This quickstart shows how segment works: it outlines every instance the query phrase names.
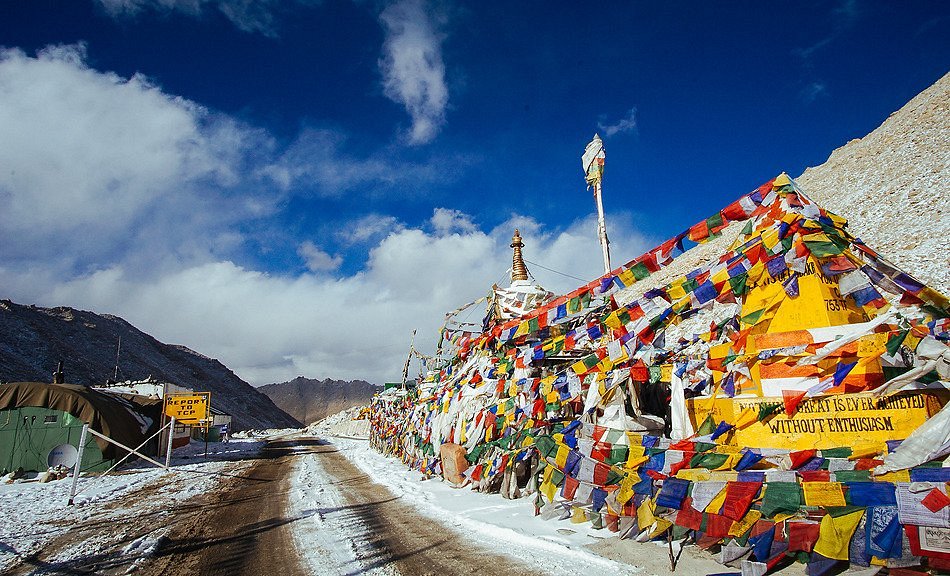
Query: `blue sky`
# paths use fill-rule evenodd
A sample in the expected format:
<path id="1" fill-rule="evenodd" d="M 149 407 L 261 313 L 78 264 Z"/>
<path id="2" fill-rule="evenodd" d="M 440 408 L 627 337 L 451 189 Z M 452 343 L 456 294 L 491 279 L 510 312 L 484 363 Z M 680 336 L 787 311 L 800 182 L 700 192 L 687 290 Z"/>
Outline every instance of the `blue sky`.
<path id="1" fill-rule="evenodd" d="M 433 348 L 442 312 L 483 294 L 511 264 L 507 243 L 514 225 L 523 228 L 528 259 L 562 274 L 531 268 L 540 283 L 562 292 L 600 273 L 591 198 L 585 189 L 579 156 L 595 131 L 603 135 L 607 151 L 604 201 L 616 265 L 676 233 L 784 170 L 793 176 L 824 161 L 832 150 L 871 131 L 893 112 L 948 71 L 950 10 L 941 2 L 621 3 L 593 8 L 575 3 L 504 3 L 194 0 L 13 0 L 0 20 L 0 115 L 0 266 L 2 295 L 21 302 L 79 307 L 122 316 L 157 337 L 218 357 L 255 385 L 295 377 L 363 377 L 378 383 L 398 375 L 410 331 L 418 327 L 423 347 Z"/>

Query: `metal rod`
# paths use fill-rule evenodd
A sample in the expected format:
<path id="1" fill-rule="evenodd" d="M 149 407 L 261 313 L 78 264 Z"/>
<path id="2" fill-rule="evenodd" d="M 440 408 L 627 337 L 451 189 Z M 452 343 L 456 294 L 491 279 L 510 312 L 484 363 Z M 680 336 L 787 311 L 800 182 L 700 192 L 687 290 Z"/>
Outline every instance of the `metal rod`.
<path id="1" fill-rule="evenodd" d="M 168 442 L 165 462 L 164 466 L 166 470 L 170 468 L 170 464 L 173 446 L 173 437 L 176 419 L 172 416 L 170 422 L 168 436 Z"/>
<path id="2" fill-rule="evenodd" d="M 134 454 L 145 460 L 160 466 L 164 466 L 161 463 L 156 461 L 151 458 L 140 453 L 133 449 L 102 434 L 95 431 L 90 428 L 89 433 L 95 436 L 103 439 L 124 449 L 125 450 Z"/>
<path id="3" fill-rule="evenodd" d="M 598 233 L 602 249 L 605 274 L 611 272 L 609 249 L 609 242 L 607 234 L 604 212 L 602 204 L 602 189 L 600 179 L 594 183 L 594 192 L 598 214 Z"/>
<path id="4" fill-rule="evenodd" d="M 88 432 L 89 428 L 89 424 L 84 424 L 82 430 L 78 450 L 77 460 L 74 467 L 74 472 L 67 505 L 74 505 L 74 498 L 81 469 L 81 465 Z"/>
<path id="5" fill-rule="evenodd" d="M 416 334 L 415 328 L 412 333 L 409 352 L 407 358 L 406 362 L 404 366 L 402 382 L 402 389 L 405 390 L 407 382 L 409 368 L 414 348 L 414 338 Z"/>

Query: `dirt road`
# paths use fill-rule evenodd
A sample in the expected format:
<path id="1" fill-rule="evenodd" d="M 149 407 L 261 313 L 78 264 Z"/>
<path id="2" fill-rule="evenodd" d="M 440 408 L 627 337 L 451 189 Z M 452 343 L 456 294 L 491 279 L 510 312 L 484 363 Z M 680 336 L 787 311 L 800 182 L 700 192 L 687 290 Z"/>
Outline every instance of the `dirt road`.
<path id="1" fill-rule="evenodd" d="M 310 438 L 269 442 L 264 449 L 261 460 L 249 472 L 229 481 L 229 487 L 209 513 L 197 515 L 175 532 L 156 552 L 156 563 L 143 573 L 152 575 L 189 574 L 216 575 L 309 574 L 307 564 L 301 561 L 294 544 L 292 526 L 299 518 L 287 514 L 287 496 L 294 459 L 308 453 L 318 455 L 322 465 L 334 478 L 334 483 L 347 499 L 347 511 L 366 528 L 356 549 L 362 567 L 348 569 L 349 573 L 361 573 L 372 570 L 409 576 L 419 575 L 476 574 L 491 566 L 493 571 L 511 575 L 536 574 L 531 568 L 505 557 L 495 557 L 480 550 L 473 550 L 470 544 L 437 523 L 422 517 L 357 469 L 328 442 Z"/>
<path id="2" fill-rule="evenodd" d="M 290 575 L 311 573 L 306 558 L 302 558 L 294 542 L 294 525 L 309 516 L 295 516 L 289 512 L 288 495 L 296 458 L 318 458 L 321 465 L 332 477 L 332 484 L 343 496 L 345 503 L 334 512 L 345 515 L 353 525 L 365 527 L 355 542 L 343 543 L 352 549 L 357 560 L 340 568 L 339 576 L 372 573 L 398 576 L 476 574 L 488 570 L 512 576 L 538 574 L 537 569 L 510 558 L 472 547 L 472 543 L 431 519 L 425 518 L 357 469 L 328 442 L 310 437 L 270 440 L 256 458 L 235 462 L 217 491 L 191 499 L 174 509 L 143 513 L 130 517 L 126 515 L 118 523 L 91 519 L 74 527 L 16 568 L 14 574 L 141 574 L 146 576 L 205 575 Z M 88 551 L 57 562 L 57 555 L 78 545 Z M 165 534 L 149 550 L 139 545 L 155 533 Z M 161 483 L 148 487 L 144 491 L 161 492 Z"/>

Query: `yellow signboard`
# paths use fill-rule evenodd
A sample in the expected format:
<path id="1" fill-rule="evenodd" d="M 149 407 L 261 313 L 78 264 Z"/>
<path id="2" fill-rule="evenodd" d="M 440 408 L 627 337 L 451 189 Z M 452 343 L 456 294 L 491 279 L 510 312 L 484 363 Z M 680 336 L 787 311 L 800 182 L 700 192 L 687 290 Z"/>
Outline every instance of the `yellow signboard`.
<path id="1" fill-rule="evenodd" d="M 820 449 L 876 443 L 907 438 L 913 431 L 939 410 L 946 401 L 946 393 L 910 392 L 893 395 L 883 400 L 869 393 L 835 395 L 804 399 L 790 419 L 783 409 L 761 422 L 757 421 L 733 432 L 724 438 L 729 444 L 757 448 L 775 448 L 795 450 Z M 783 406 L 782 398 L 767 397 L 739 399 L 716 399 L 712 408 L 713 419 L 717 422 L 735 423 L 742 412 L 747 409 L 758 415 L 761 404 Z M 696 428 L 707 418 L 710 399 L 687 400 L 687 410 Z"/>
<path id="2" fill-rule="evenodd" d="M 164 413 L 170 417 L 174 417 L 178 423 L 188 425 L 204 424 L 208 422 L 210 417 L 210 392 L 201 392 L 185 395 L 170 395 L 166 396 Z"/>

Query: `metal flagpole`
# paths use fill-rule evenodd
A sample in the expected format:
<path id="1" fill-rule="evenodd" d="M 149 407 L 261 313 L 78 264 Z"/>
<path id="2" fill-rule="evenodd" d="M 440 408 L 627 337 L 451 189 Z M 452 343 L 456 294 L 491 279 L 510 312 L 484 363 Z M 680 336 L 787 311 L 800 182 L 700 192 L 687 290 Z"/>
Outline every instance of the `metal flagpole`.
<path id="1" fill-rule="evenodd" d="M 594 186 L 594 192 L 598 213 L 598 230 L 600 242 L 602 247 L 605 274 L 611 272 L 609 249 L 609 240 L 608 240 L 604 213 L 602 203 L 602 197 L 601 182 L 599 179 Z"/>
<path id="2" fill-rule="evenodd" d="M 598 214 L 598 235 L 602 248 L 605 274 L 611 271 L 609 251 L 609 241 L 607 235 L 606 225 L 602 202 L 602 189 L 601 185 L 605 159 L 605 151 L 603 143 L 598 134 L 595 134 L 592 140 L 587 146 L 582 157 L 582 163 L 589 190 L 592 185 Z"/>
<path id="3" fill-rule="evenodd" d="M 414 338 L 416 334 L 415 328 L 412 333 L 410 347 L 406 362 L 404 366 L 402 382 L 402 389 L 405 390 L 407 381 L 409 368 L 414 348 Z"/>

